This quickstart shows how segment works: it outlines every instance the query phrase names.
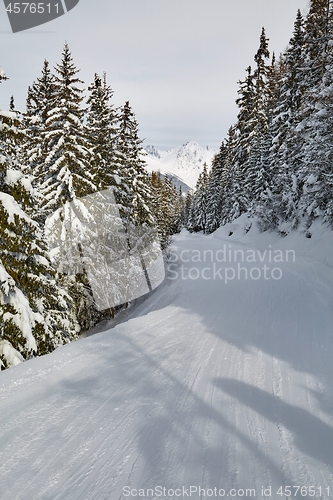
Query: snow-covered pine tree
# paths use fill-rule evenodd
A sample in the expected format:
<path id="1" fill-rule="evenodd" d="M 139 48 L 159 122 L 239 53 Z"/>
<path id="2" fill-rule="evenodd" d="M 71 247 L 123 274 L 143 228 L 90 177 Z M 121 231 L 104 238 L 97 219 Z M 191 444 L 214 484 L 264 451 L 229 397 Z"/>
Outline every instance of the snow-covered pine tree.
<path id="1" fill-rule="evenodd" d="M 321 80 L 312 82 L 312 91 L 307 92 L 307 97 L 309 101 L 305 106 L 308 112 L 312 105 L 311 114 L 303 120 L 303 131 L 305 138 L 302 154 L 302 164 L 298 172 L 299 179 L 303 187 L 299 205 L 300 214 L 306 217 L 306 225 L 310 225 L 314 217 L 324 215 L 326 221 L 330 210 L 328 206 L 332 204 L 332 165 L 333 127 L 332 115 L 333 107 L 332 103 L 333 95 L 333 2 L 327 0 L 326 9 L 322 8 L 317 13 L 316 21 L 321 28 L 320 35 L 317 40 L 313 40 L 314 44 L 322 47 L 323 51 L 319 56 L 322 64 L 318 66 L 318 61 L 311 61 Z M 325 18 L 320 20 L 319 13 Z"/>
<path id="2" fill-rule="evenodd" d="M 45 137 L 46 129 L 46 122 L 51 111 L 55 106 L 55 79 L 50 70 L 48 61 L 44 60 L 41 76 L 28 88 L 28 93 L 26 103 L 26 110 L 23 116 L 23 121 L 26 138 L 22 145 L 23 152 L 28 170 L 35 178 L 34 184 L 38 186 L 43 182 L 47 174 L 45 163 L 47 152 Z"/>
<path id="3" fill-rule="evenodd" d="M 268 41 L 264 28 L 262 28 L 259 47 L 254 59 L 256 64 L 253 74 L 251 66 L 247 68 L 246 80 L 238 82 L 240 86 L 238 91 L 239 97 L 236 101 L 239 108 L 237 124 L 229 130 L 227 164 L 226 172 L 228 172 L 225 184 L 221 218 L 222 224 L 233 220 L 245 212 L 255 212 L 258 205 L 263 203 L 262 194 L 268 187 L 270 182 L 268 157 L 271 144 L 271 136 L 269 132 L 269 112 L 272 105 L 272 76 L 274 72 L 274 56 L 271 64 L 267 64 L 269 58 Z"/>
<path id="4" fill-rule="evenodd" d="M 268 62 L 270 55 L 268 47 L 268 40 L 264 28 L 262 28 L 259 47 L 254 59 L 256 63 L 256 67 L 253 74 L 254 84 L 254 94 L 252 114 L 250 118 L 250 125 L 251 131 L 248 140 L 248 157 L 245 166 L 245 174 L 244 189 L 250 200 L 246 211 L 255 212 L 260 199 L 261 193 L 267 189 L 269 185 L 268 162 L 268 156 L 270 147 L 271 139 L 269 132 L 269 128 L 268 111 L 271 94 L 269 84 L 269 77 L 272 72 L 272 67 Z"/>
<path id="5" fill-rule="evenodd" d="M 239 82 L 240 87 L 238 91 L 239 97 L 236 102 L 239 108 L 236 127 L 237 133 L 236 138 L 233 138 L 232 165 L 230 169 L 230 176 L 226 196 L 232 197 L 232 207 L 228 202 L 230 209 L 228 219 L 232 220 L 245 212 L 254 211 L 262 188 L 261 184 L 267 184 L 266 174 L 267 166 L 267 157 L 269 149 L 270 139 L 268 131 L 268 121 L 267 112 L 270 95 L 268 81 L 271 68 L 267 61 L 270 55 L 268 48 L 268 41 L 264 27 L 262 29 L 258 51 L 254 57 L 256 67 L 253 73 L 250 65 L 247 69 L 247 75 L 245 80 Z"/>
<path id="6" fill-rule="evenodd" d="M 184 227 L 188 228 L 189 217 L 192 203 L 193 195 L 194 194 L 192 189 L 188 191 L 185 198 L 184 215 Z"/>
<path id="7" fill-rule="evenodd" d="M 90 94 L 87 102 L 88 106 L 86 130 L 86 135 L 89 141 L 92 152 L 91 168 L 94 173 L 94 182 L 98 190 L 103 190 L 111 186 L 118 187 L 120 180 L 120 176 L 115 167 L 117 114 L 113 106 L 110 101 L 113 95 L 112 89 L 107 84 L 105 72 L 103 79 L 97 74 L 95 74 L 93 83 L 88 88 Z"/>
<path id="8" fill-rule="evenodd" d="M 281 57 L 277 67 L 277 78 L 280 83 L 277 87 L 276 103 L 272 113 L 270 129 L 272 137 L 272 145 L 269 160 L 271 166 L 274 182 L 272 196 L 272 206 L 283 232 L 296 228 L 299 222 L 298 209 L 298 204 L 301 192 L 297 175 L 304 138 L 301 132 L 296 130 L 300 120 L 300 110 L 306 88 L 304 82 L 305 53 L 304 48 L 304 19 L 299 9 L 294 25 L 294 30 L 286 51 Z"/>
<path id="9" fill-rule="evenodd" d="M 83 98 L 81 89 L 76 85 L 84 83 L 77 76 L 79 70 L 75 67 L 69 47 L 66 42 L 63 52 L 61 63 L 55 66 L 56 74 L 53 85 L 54 93 L 54 105 L 48 112 L 45 124 L 46 128 L 42 135 L 47 152 L 44 167 L 44 172 L 40 180 L 40 189 L 44 198 L 43 209 L 48 214 L 61 207 L 65 203 L 84 196 L 96 191 L 93 174 L 90 167 L 91 153 L 85 133 L 83 122 L 84 112 L 81 107 Z"/>
<path id="10" fill-rule="evenodd" d="M 177 222 L 175 232 L 178 233 L 186 226 L 187 217 L 186 214 L 186 197 L 185 192 L 184 194 L 181 186 L 180 186 L 178 191 L 177 204 L 176 202 L 177 218 Z"/>
<path id="11" fill-rule="evenodd" d="M 170 209 L 168 197 L 165 195 L 164 188 L 163 180 L 161 176 L 160 172 L 155 172 L 153 171 L 151 175 L 152 197 L 154 201 L 151 205 L 151 210 L 154 217 L 156 221 L 158 230 L 159 237 L 163 248 L 165 248 L 168 244 L 169 231 L 170 219 Z"/>
<path id="12" fill-rule="evenodd" d="M 319 131 L 321 138 L 320 145 L 324 148 L 320 152 L 322 162 L 322 166 L 321 170 L 318 174 L 319 186 L 320 189 L 316 193 L 315 205 L 324 212 L 324 220 L 333 230 L 333 156 L 332 152 L 333 148 L 333 56 L 332 51 L 333 29 L 332 31 L 333 14 L 331 6 L 330 15 L 330 29 L 332 34 L 331 41 L 328 45 L 328 55 L 325 75 L 324 75 L 322 87 L 320 95 L 322 107 L 322 112 L 318 111 L 319 127 Z M 312 151 L 312 162 L 314 159 L 314 151 Z M 321 187 L 323 191 L 320 191 Z"/>
<path id="13" fill-rule="evenodd" d="M 47 256 L 46 246 L 39 226 L 27 214 L 27 209 L 34 204 L 33 190 L 29 179 L 25 177 L 16 161 L 10 155 L 8 145 L 17 134 L 17 117 L 15 112 L 0 112 L 0 151 L 1 155 L 0 170 L 0 326 L 0 368 L 7 368 L 35 355 L 46 354 L 59 345 L 67 342 L 76 337 L 76 326 L 71 298 L 58 285 L 55 280 L 55 275 Z"/>
<path id="14" fill-rule="evenodd" d="M 330 29 L 332 4 L 331 0 L 311 0 L 310 7 L 305 24 L 304 44 L 305 52 L 305 65 L 303 75 L 304 79 L 303 83 L 309 91 L 308 98 L 315 91 L 315 87 L 320 83 L 326 70 L 327 48 L 331 37 Z M 304 104 L 303 114 L 307 117 L 312 110 L 311 101 Z"/>
<path id="15" fill-rule="evenodd" d="M 269 230 L 276 230 L 279 223 L 279 212 L 277 208 L 278 199 L 276 186 L 279 181 L 279 170 L 276 158 L 276 151 L 279 147 L 273 142 L 274 134 L 279 134 L 276 122 L 279 121 L 279 116 L 276 121 L 278 111 L 281 85 L 285 72 L 285 64 L 282 55 L 277 62 L 273 53 L 272 61 L 267 77 L 268 95 L 266 111 L 267 123 L 267 128 L 263 130 L 257 148 L 259 152 L 258 172 L 254 184 L 254 203 L 252 211 L 257 217 L 259 226 L 262 231 Z"/>
<path id="16" fill-rule="evenodd" d="M 224 191 L 226 183 L 228 167 L 227 163 L 228 151 L 227 146 L 223 140 L 218 153 L 215 156 L 212 162 L 212 166 L 209 175 L 207 194 L 207 207 L 206 228 L 206 232 L 209 233 L 213 232 L 221 225 L 222 203 L 224 195 Z"/>
<path id="17" fill-rule="evenodd" d="M 245 202 L 243 195 L 242 188 L 244 177 L 243 172 L 239 166 L 239 160 L 237 159 L 237 148 L 239 145 L 239 137 L 236 124 L 229 128 L 227 138 L 225 141 L 226 152 L 224 173 L 222 182 L 224 187 L 222 197 L 220 224 L 223 225 L 237 218 L 240 214 L 244 212 Z"/>
<path id="18" fill-rule="evenodd" d="M 237 141 L 234 145 L 234 157 L 233 162 L 238 165 L 238 167 L 244 171 L 244 167 L 246 164 L 251 148 L 251 139 L 254 133 L 255 125 L 255 118 L 254 114 L 255 104 L 255 84 L 254 77 L 251 66 L 246 69 L 247 75 L 244 81 L 239 81 L 239 88 L 238 93 L 239 97 L 236 101 L 236 103 L 239 108 L 236 127 L 237 133 Z M 244 202 L 244 210 L 249 202 Z"/>
<path id="19" fill-rule="evenodd" d="M 298 11 L 291 40 L 287 49 L 277 62 L 268 63 L 268 40 L 263 29 L 261 34 L 259 49 L 255 57 L 256 67 L 254 72 L 248 67 L 246 80 L 240 82 L 239 97 L 237 101 L 239 108 L 238 121 L 231 131 L 227 157 L 227 174 L 223 195 L 221 223 L 229 222 L 246 211 L 259 216 L 261 229 L 276 229 L 285 232 L 297 227 L 300 217 L 304 216 L 309 227 L 314 217 L 321 215 L 331 226 L 333 215 L 333 185 L 332 162 L 333 127 L 331 121 L 331 109 L 333 81 L 333 0 L 311 0 L 310 9 L 304 24 L 302 14 Z M 193 198 L 189 219 L 189 227 L 193 230 L 197 214 Z"/>
<path id="20" fill-rule="evenodd" d="M 13 95 L 10 100 L 10 108 L 8 114 L 7 126 L 3 125 L 7 128 L 7 133 L 2 136 L 2 149 L 6 151 L 6 154 L 10 157 L 13 162 L 20 162 L 21 158 L 21 146 L 24 136 L 20 119 L 20 112 L 15 110 L 15 105 Z M 3 114 L 3 118 L 6 116 Z"/>
<path id="21" fill-rule="evenodd" d="M 84 111 L 81 106 L 83 99 L 83 90 L 78 86 L 83 83 L 78 77 L 78 70 L 75 65 L 67 42 L 63 50 L 61 63 L 55 66 L 56 73 L 53 84 L 54 106 L 48 111 L 42 138 L 46 152 L 43 172 L 39 179 L 39 186 L 42 196 L 42 208 L 45 219 L 56 211 L 59 217 L 52 222 L 57 226 L 56 220 L 60 220 L 63 226 L 63 235 L 66 231 L 65 242 L 66 248 L 62 245 L 64 255 L 63 259 L 67 260 L 67 254 L 72 261 L 72 267 L 67 269 L 65 273 L 59 268 L 63 280 L 71 296 L 74 300 L 77 316 L 80 326 L 85 329 L 94 325 L 100 318 L 100 314 L 96 309 L 87 276 L 82 265 L 82 259 L 81 242 L 98 236 L 89 234 L 89 219 L 91 215 L 82 202 L 82 198 L 97 191 L 93 172 L 91 166 L 92 154 L 83 121 Z M 73 212 L 75 212 L 75 223 L 78 227 L 72 228 Z M 53 234 L 52 229 L 49 225 L 50 219 L 47 224 L 48 233 Z"/>
<path id="22" fill-rule="evenodd" d="M 138 123 L 128 100 L 120 110 L 117 143 L 116 165 L 119 177 L 119 189 L 115 192 L 116 200 L 119 205 L 120 213 L 126 224 L 128 223 L 137 225 L 141 225 L 145 223 L 149 225 L 154 225 L 154 219 L 150 211 L 151 199 L 151 190 L 150 179 L 148 174 L 144 167 L 145 164 L 142 158 L 143 150 L 141 145 L 143 141 L 139 138 L 138 129 Z"/>
<path id="23" fill-rule="evenodd" d="M 169 234 L 172 235 L 177 233 L 181 230 L 182 226 L 182 213 L 184 209 L 184 201 L 181 188 L 180 186 L 179 192 L 168 176 L 165 176 L 163 184 L 164 184 L 164 190 L 168 199 L 170 214 Z"/>
<path id="24" fill-rule="evenodd" d="M 266 112 L 270 95 L 268 83 L 269 74 L 272 69 L 268 63 L 270 56 L 268 45 L 269 40 L 266 35 L 264 26 L 260 36 L 260 42 L 258 50 L 254 58 L 256 64 L 256 68 L 254 72 L 255 92 L 254 107 L 258 114 L 257 118 L 258 122 L 265 126 L 267 123 L 267 114 Z"/>
<path id="25" fill-rule="evenodd" d="M 206 232 L 207 222 L 207 205 L 208 185 L 209 179 L 206 162 L 203 167 L 203 170 L 200 174 L 197 182 L 190 209 L 187 227 L 190 231 L 196 232 L 201 231 Z"/>
<path id="26" fill-rule="evenodd" d="M 300 10 L 298 10 L 294 26 L 294 30 L 284 57 L 285 72 L 282 76 L 281 84 L 280 101 L 281 111 L 287 114 L 288 119 L 287 126 L 295 125 L 299 119 L 298 114 L 306 88 L 304 80 L 305 64 L 305 43 L 304 20 Z"/>
<path id="27" fill-rule="evenodd" d="M 156 222 L 158 233 L 162 248 L 166 248 L 170 242 L 170 237 L 174 234 L 180 231 L 181 227 L 184 208 L 183 204 L 184 204 L 182 192 L 178 193 L 175 187 L 167 176 L 162 179 L 160 172 L 152 172 L 151 177 L 151 184 L 152 188 L 151 199 L 151 212 Z"/>
<path id="28" fill-rule="evenodd" d="M 298 206 L 299 215 L 305 217 L 305 225 L 310 226 L 313 218 L 325 213 L 331 194 L 328 186 L 331 170 L 331 151 L 332 139 L 330 118 L 332 93 L 331 89 L 332 83 L 332 50 L 333 28 L 333 1 L 313 0 L 306 20 L 305 31 L 305 82 L 307 86 L 303 101 L 300 110 L 302 120 L 296 130 L 301 132 L 303 137 L 299 166 L 297 172 L 297 182 L 302 190 Z"/>

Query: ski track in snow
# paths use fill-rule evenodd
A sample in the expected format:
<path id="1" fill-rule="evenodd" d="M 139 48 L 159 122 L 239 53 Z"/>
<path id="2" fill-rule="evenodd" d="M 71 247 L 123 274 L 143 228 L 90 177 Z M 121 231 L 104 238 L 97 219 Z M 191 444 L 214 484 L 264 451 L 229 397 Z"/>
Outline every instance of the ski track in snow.
<path id="1" fill-rule="evenodd" d="M 207 488 L 254 488 L 261 499 L 261 488 L 271 486 L 273 500 L 287 498 L 276 493 L 281 485 L 316 487 L 316 496 L 298 494 L 291 498 L 330 498 L 319 494 L 319 488 L 330 487 L 333 496 L 333 457 L 332 330 L 333 318 L 331 292 L 333 269 L 305 250 L 303 240 L 299 244 L 297 263 L 282 263 L 283 277 L 280 281 L 232 281 L 227 285 L 219 280 L 166 280 L 157 290 L 128 311 L 127 319 L 113 328 L 60 348 L 50 355 L 33 360 L 1 373 L 0 408 L 0 500 L 125 500 L 124 487 L 148 489 L 160 486 L 170 489 L 194 486 Z M 219 249 L 224 241 L 230 242 L 221 231 L 214 236 L 181 234 L 175 239 L 174 248 L 178 253 L 183 249 Z M 255 247 L 254 243 L 234 239 L 233 244 L 236 248 Z M 191 498 L 204 500 L 204 495 L 192 494 Z M 178 498 L 154 495 L 148 498 Z M 207 263 L 195 263 L 204 268 Z"/>

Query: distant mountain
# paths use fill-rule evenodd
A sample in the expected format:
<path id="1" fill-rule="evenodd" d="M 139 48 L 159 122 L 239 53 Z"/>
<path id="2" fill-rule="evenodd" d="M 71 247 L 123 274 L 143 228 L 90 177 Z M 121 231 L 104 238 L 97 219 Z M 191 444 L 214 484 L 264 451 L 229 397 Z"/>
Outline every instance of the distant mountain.
<path id="1" fill-rule="evenodd" d="M 145 147 L 146 154 L 144 158 L 147 164 L 147 168 L 149 172 L 153 171 L 160 171 L 162 174 L 174 177 L 173 182 L 177 185 L 184 184 L 193 189 L 205 162 L 210 169 L 212 159 L 217 151 L 210 147 L 203 147 L 194 141 L 190 141 L 180 147 L 166 151 L 157 150 L 152 144 Z M 183 191 L 186 191 L 183 185 L 182 187 Z"/>
<path id="2" fill-rule="evenodd" d="M 145 151 L 149 154 L 149 156 L 153 158 L 157 158 L 160 159 L 160 155 L 158 150 L 152 145 L 148 145 L 145 147 Z"/>
<path id="3" fill-rule="evenodd" d="M 161 172 L 161 176 L 163 179 L 166 175 L 175 187 L 176 185 L 177 190 L 179 191 L 180 186 L 182 190 L 183 195 L 184 194 L 186 194 L 189 190 L 193 189 L 181 179 L 177 176 L 173 174 L 167 173 L 165 173 L 165 174 L 160 171 Z"/>

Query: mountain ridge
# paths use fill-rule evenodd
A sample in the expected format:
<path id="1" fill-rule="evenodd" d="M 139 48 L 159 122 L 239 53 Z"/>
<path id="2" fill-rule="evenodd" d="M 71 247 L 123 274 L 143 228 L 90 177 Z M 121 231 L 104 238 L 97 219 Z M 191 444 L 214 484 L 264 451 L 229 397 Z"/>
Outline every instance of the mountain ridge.
<path id="1" fill-rule="evenodd" d="M 144 150 L 146 154 L 143 157 L 147 165 L 148 172 L 159 171 L 165 175 L 176 177 L 190 188 L 195 188 L 196 183 L 205 163 L 209 169 L 213 158 L 218 151 L 208 146 L 201 146 L 195 141 L 189 141 L 178 147 L 167 151 L 159 150 L 154 145 L 149 145 L 145 146 Z"/>

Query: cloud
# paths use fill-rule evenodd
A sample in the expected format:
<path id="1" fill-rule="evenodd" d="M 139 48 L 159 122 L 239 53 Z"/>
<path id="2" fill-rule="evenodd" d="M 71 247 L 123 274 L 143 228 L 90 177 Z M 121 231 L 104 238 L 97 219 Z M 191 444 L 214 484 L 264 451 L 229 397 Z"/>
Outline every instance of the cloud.
<path id="1" fill-rule="evenodd" d="M 234 0 L 150 0 L 81 0 L 75 9 L 46 26 L 56 32 L 34 36 L 31 31 L 15 35 L 2 33 L 4 50 L 0 63 L 11 80 L 1 86 L 0 101 L 2 109 L 8 107 L 9 97 L 13 93 L 20 108 L 24 107 L 27 87 L 39 76 L 44 58 L 48 59 L 52 65 L 60 61 L 63 44 L 67 40 L 72 51 L 75 63 L 81 70 L 80 74 L 87 88 L 96 72 L 107 72 L 109 83 L 114 90 L 114 102 L 118 105 L 129 99 L 138 118 L 142 136 L 146 138 L 148 143 L 167 143 L 176 146 L 190 139 L 200 140 L 203 144 L 218 146 L 236 118 L 237 81 L 244 78 L 246 66 L 253 63 L 253 57 L 258 47 L 261 27 L 265 25 L 271 48 L 278 54 L 284 50 L 292 33 L 294 21 L 298 7 L 305 10 L 309 0 Z M 9 31 L 4 19 L 0 19 L 0 30 Z"/>

